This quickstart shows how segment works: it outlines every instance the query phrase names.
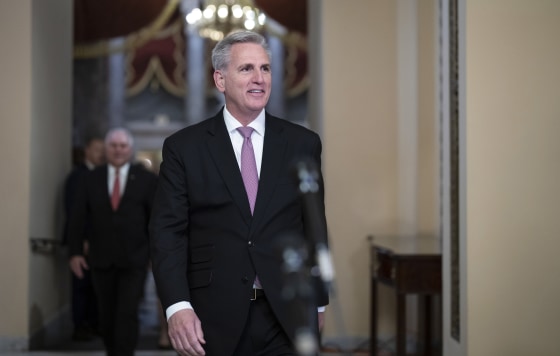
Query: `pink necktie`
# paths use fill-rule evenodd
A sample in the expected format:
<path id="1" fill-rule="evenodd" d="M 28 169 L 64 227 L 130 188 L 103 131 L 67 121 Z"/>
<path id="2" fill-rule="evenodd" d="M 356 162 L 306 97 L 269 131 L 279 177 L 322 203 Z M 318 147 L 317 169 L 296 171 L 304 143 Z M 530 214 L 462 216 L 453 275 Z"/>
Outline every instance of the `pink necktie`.
<path id="1" fill-rule="evenodd" d="M 241 151 L 241 172 L 250 205 L 251 213 L 253 213 L 258 187 L 258 174 L 252 141 L 251 140 L 251 136 L 254 129 L 250 127 L 240 127 L 236 129 L 243 135 L 244 139 Z M 262 287 L 257 275 L 253 285 L 257 288 L 262 288 Z"/>
<path id="2" fill-rule="evenodd" d="M 118 167 L 115 171 L 115 178 L 113 186 L 113 189 L 111 197 L 111 204 L 114 211 L 116 211 L 118 207 L 120 200 L 120 182 L 119 175 L 119 171 Z"/>
<path id="3" fill-rule="evenodd" d="M 241 172 L 250 205 L 251 212 L 253 213 L 258 187 L 258 175 L 255 157 L 251 139 L 251 135 L 254 129 L 250 127 L 240 127 L 236 129 L 243 135 L 244 139 L 241 151 Z"/>

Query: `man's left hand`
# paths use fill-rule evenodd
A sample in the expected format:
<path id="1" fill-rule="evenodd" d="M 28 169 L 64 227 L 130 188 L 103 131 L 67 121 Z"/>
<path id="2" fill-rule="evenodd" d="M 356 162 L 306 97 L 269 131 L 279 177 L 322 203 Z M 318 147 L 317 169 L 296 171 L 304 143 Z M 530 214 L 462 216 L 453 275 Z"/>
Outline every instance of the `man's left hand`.
<path id="1" fill-rule="evenodd" d="M 324 324 L 324 312 L 318 312 L 318 322 L 319 330 L 320 332 L 323 328 Z"/>

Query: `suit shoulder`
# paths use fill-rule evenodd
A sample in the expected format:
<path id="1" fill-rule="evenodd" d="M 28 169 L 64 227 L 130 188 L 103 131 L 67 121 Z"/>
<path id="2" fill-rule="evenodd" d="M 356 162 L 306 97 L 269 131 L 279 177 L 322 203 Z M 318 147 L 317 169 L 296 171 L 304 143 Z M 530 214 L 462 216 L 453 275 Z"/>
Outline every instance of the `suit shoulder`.
<path id="1" fill-rule="evenodd" d="M 182 143 L 196 141 L 200 139 L 205 136 L 205 133 L 214 132 L 216 125 L 218 119 L 219 121 L 219 115 L 211 118 L 206 119 L 198 123 L 190 125 L 177 131 L 165 139 L 166 144 L 173 144 L 177 142 L 181 142 Z"/>
<path id="2" fill-rule="evenodd" d="M 106 176 L 107 168 L 107 164 L 103 164 L 103 165 L 95 167 L 94 169 L 82 175 L 88 179 L 97 179 L 101 177 L 105 177 Z"/>
<path id="3" fill-rule="evenodd" d="M 66 180 L 67 184 L 71 182 L 79 180 L 80 176 L 89 173 L 89 170 L 85 164 L 81 163 L 80 163 L 72 169 L 68 175 L 66 176 Z"/>
<path id="4" fill-rule="evenodd" d="M 156 178 L 157 176 L 156 174 L 147 168 L 144 164 L 138 163 L 133 163 L 135 164 L 131 164 L 131 172 L 135 172 L 134 173 L 139 175 L 144 176 L 151 178 Z"/>
<path id="5" fill-rule="evenodd" d="M 182 147 L 192 144 L 196 142 L 200 142 L 200 140 L 204 135 L 204 129 L 198 124 L 186 127 L 174 133 L 165 139 L 163 144 L 163 148 L 171 148 Z"/>

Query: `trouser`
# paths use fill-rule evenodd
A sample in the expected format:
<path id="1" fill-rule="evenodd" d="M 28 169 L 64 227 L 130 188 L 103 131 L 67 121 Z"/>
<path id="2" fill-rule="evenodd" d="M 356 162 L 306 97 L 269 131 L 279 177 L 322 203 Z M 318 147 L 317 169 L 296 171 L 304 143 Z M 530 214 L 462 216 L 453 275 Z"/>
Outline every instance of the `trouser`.
<path id="1" fill-rule="evenodd" d="M 147 268 L 120 268 L 113 266 L 106 268 L 92 268 L 92 277 L 98 301 L 99 317 L 100 326 L 105 347 L 108 356 L 132 356 L 137 345 L 139 333 L 138 311 L 143 293 Z"/>
<path id="2" fill-rule="evenodd" d="M 98 321 L 97 302 L 94 289 L 91 278 L 91 272 L 88 270 L 84 270 L 84 277 L 81 279 L 77 278 L 72 272 L 71 283 L 72 317 L 74 326 L 76 329 L 83 328 L 90 328 L 94 330 L 98 328 Z"/>
<path id="3" fill-rule="evenodd" d="M 234 356 L 295 356 L 294 347 L 275 316 L 266 298 L 262 297 L 251 302 L 250 312 L 239 343 L 234 353 Z"/>

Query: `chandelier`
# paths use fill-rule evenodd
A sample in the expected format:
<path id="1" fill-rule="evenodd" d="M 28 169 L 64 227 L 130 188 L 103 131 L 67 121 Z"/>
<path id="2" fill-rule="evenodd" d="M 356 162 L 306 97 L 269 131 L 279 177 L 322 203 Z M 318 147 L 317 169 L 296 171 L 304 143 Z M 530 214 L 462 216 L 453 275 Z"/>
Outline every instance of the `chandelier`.
<path id="1" fill-rule="evenodd" d="M 204 0 L 202 7 L 196 7 L 189 12 L 186 16 L 186 20 L 189 25 L 197 30 L 200 36 L 216 41 L 221 40 L 224 36 L 233 31 L 240 30 L 247 30 L 258 31 L 262 29 L 266 20 L 266 15 L 257 8 L 252 0 Z"/>

